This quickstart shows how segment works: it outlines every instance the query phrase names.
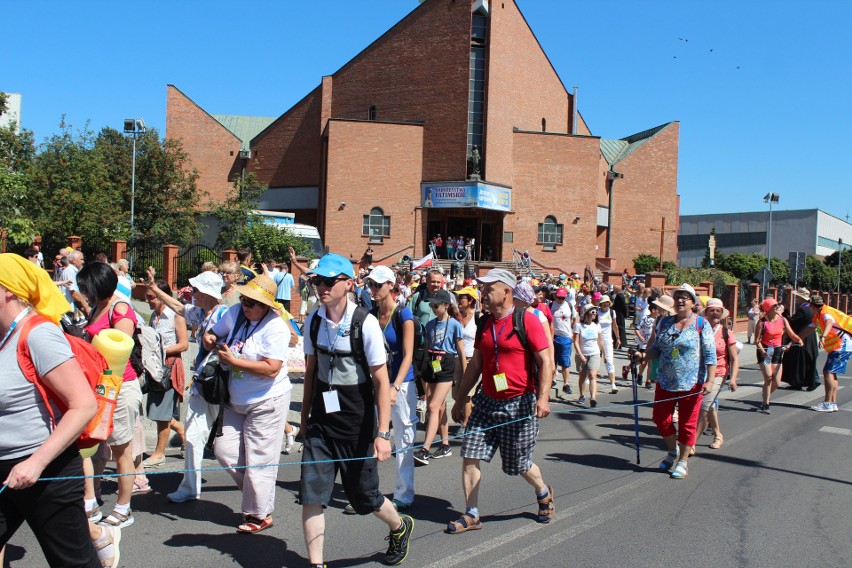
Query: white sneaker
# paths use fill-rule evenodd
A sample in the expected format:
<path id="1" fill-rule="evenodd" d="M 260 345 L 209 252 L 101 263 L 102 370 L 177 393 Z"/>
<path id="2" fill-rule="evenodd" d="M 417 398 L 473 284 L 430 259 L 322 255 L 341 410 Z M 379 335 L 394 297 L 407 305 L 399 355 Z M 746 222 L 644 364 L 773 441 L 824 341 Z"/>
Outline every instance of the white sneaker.
<path id="1" fill-rule="evenodd" d="M 831 403 L 827 402 L 823 402 L 819 404 L 811 407 L 812 410 L 819 412 L 833 412 L 837 410 L 835 406 Z"/>
<path id="2" fill-rule="evenodd" d="M 174 503 L 181 503 L 193 500 L 197 500 L 199 498 L 196 496 L 184 491 L 180 490 L 167 494 L 167 499 Z"/>

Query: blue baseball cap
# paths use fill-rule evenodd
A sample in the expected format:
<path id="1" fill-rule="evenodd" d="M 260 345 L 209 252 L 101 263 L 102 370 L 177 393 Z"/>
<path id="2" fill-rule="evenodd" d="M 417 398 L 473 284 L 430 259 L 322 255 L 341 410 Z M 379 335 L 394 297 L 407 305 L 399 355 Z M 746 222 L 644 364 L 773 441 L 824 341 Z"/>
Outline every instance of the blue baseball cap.
<path id="1" fill-rule="evenodd" d="M 336 277 L 342 275 L 350 278 L 354 278 L 354 271 L 352 263 L 346 258 L 337 254 L 329 253 L 322 257 L 315 268 L 309 271 L 307 274 L 316 275 L 327 277 Z"/>

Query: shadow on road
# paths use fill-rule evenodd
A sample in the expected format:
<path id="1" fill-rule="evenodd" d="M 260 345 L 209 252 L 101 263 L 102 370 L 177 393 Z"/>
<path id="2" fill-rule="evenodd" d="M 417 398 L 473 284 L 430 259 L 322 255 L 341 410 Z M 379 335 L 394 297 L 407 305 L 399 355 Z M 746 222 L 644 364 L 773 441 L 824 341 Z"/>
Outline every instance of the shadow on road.
<path id="1" fill-rule="evenodd" d="M 282 566 L 296 566 L 305 565 L 306 561 L 295 553 L 289 550 L 286 541 L 270 533 L 256 534 L 249 535 L 234 532 L 225 534 L 175 534 L 163 543 L 167 546 L 181 548 L 201 547 L 218 551 L 224 556 L 229 558 L 239 566 L 257 568 L 278 568 Z M 181 553 L 176 551 L 175 566 L 182 565 L 179 560 Z"/>
<path id="2" fill-rule="evenodd" d="M 601 454 L 574 454 L 553 453 L 546 455 L 546 459 L 553 461 L 560 461 L 566 463 L 590 467 L 621 471 L 646 472 L 648 468 L 636 465 L 634 462 L 617 456 Z"/>
<path id="3" fill-rule="evenodd" d="M 766 465 L 758 461 L 739 458 L 722 454 L 717 454 L 703 453 L 700 458 L 704 460 L 720 462 L 750 468 L 757 468 L 800 476 L 852 486 L 852 481 L 812 474 L 799 470 L 793 470 L 774 467 Z"/>

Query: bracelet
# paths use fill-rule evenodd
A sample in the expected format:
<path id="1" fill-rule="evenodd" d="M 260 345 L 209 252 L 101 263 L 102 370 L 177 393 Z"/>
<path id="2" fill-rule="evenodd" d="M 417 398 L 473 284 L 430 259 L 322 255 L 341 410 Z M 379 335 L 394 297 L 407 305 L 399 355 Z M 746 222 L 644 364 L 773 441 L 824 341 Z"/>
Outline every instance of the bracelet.
<path id="1" fill-rule="evenodd" d="M 395 384 L 390 385 L 398 392 L 402 391 L 401 390 L 401 388 Z"/>

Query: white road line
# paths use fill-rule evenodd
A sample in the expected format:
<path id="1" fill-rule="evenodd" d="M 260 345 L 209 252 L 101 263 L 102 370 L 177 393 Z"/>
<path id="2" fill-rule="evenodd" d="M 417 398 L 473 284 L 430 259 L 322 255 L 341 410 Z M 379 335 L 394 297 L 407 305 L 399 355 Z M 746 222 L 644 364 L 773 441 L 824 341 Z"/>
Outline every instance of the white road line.
<path id="1" fill-rule="evenodd" d="M 852 402 L 849 402 L 839 407 L 839 410 L 844 411 L 852 411 Z"/>
<path id="2" fill-rule="evenodd" d="M 852 436 L 852 430 L 844 428 L 841 428 L 826 426 L 821 427 L 819 431 L 822 432 L 838 434 L 849 436 Z"/>

